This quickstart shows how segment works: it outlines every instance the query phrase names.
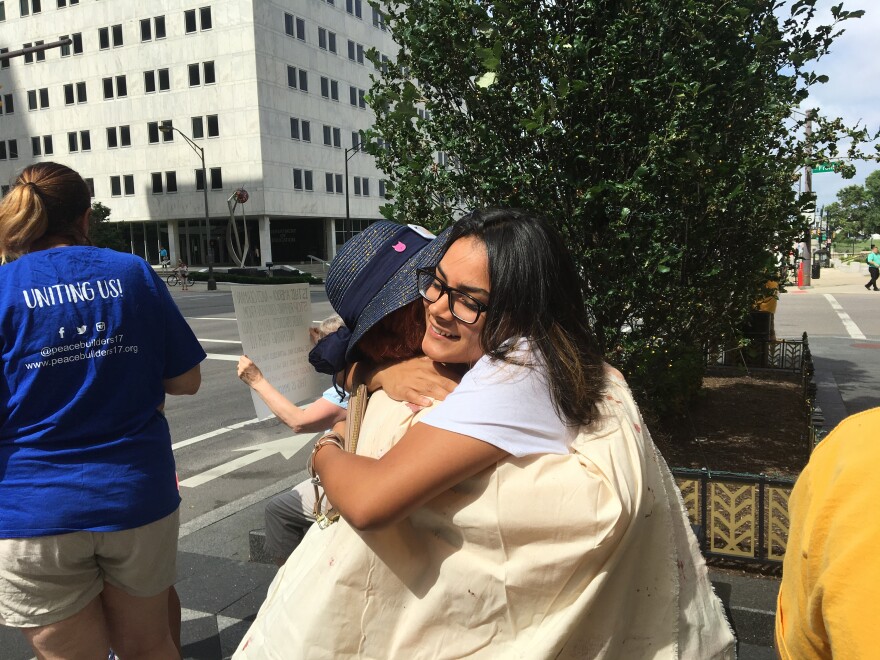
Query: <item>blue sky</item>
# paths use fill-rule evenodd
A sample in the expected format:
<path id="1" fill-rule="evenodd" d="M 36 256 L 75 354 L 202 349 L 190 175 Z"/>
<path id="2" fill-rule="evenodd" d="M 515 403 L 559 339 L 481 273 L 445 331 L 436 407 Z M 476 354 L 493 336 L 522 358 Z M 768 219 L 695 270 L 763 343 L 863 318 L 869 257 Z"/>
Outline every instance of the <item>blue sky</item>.
<path id="1" fill-rule="evenodd" d="M 823 23 L 830 21 L 830 7 L 843 1 L 846 10 L 865 9 L 863 18 L 844 21 L 845 31 L 834 43 L 830 54 L 818 61 L 814 71 L 830 76 L 829 83 L 814 86 L 810 98 L 801 108 L 818 107 L 823 115 L 830 117 L 842 117 L 849 125 L 860 121 L 873 134 L 880 130 L 880 42 L 880 2 L 876 0 L 820 0 L 816 6 L 821 8 L 820 17 L 825 19 Z M 880 167 L 878 163 L 856 162 L 857 173 L 854 179 L 846 180 L 836 173 L 813 174 L 813 188 L 817 195 L 817 208 L 835 201 L 837 191 L 848 185 L 863 184 L 866 176 Z"/>

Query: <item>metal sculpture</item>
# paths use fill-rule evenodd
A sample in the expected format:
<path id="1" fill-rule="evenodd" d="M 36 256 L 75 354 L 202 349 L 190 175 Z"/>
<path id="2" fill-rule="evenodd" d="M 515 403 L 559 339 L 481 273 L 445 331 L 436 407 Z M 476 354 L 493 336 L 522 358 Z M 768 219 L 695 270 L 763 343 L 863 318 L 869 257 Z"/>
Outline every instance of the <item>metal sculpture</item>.
<path id="1" fill-rule="evenodd" d="M 234 262 L 240 267 L 244 267 L 250 250 L 249 235 L 247 229 L 244 205 L 249 199 L 249 195 L 245 189 L 239 188 L 234 191 L 227 201 L 227 205 L 229 209 L 230 219 L 227 226 L 226 237 L 228 250 Z M 241 239 L 235 217 L 235 207 L 241 203 L 241 208 L 242 222 L 244 234 L 244 241 Z"/>

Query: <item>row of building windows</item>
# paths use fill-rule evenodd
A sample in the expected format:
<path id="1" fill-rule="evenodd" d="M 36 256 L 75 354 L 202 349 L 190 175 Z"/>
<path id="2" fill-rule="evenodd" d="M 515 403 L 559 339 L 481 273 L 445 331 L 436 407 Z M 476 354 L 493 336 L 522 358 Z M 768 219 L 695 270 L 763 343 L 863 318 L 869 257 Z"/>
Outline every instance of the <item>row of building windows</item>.
<path id="1" fill-rule="evenodd" d="M 152 195 L 173 194 L 178 193 L 177 171 L 172 171 L 150 173 Z M 135 196 L 135 180 L 132 174 L 110 176 L 111 197 Z M 309 192 L 314 192 L 314 171 L 294 167 L 293 172 L 293 190 Z M 343 174 L 329 173 L 325 174 L 325 192 L 332 194 L 344 194 Z M 353 180 L 353 191 L 355 196 L 370 196 L 370 182 L 368 178 L 355 176 Z M 0 141 L 0 160 L 18 157 L 16 140 Z M 222 168 L 208 168 L 211 190 L 222 190 Z M 199 168 L 195 173 L 195 190 L 202 191 L 205 185 L 204 172 Z M 384 198 L 386 193 L 385 181 L 381 179 L 378 183 L 378 196 Z M 93 178 L 85 178 L 91 197 L 95 196 L 94 182 Z M 8 191 L 10 186 L 4 185 L 0 191 L 4 196 Z M 42 155 L 52 155 L 50 150 Z M 38 136 L 31 140 L 41 140 Z M 51 137 L 49 136 L 51 151 Z"/>
<path id="2" fill-rule="evenodd" d="M 184 11 L 184 33 L 189 34 L 199 31 L 211 30 L 213 26 L 211 6 L 198 8 Z M 165 16 L 159 16 L 154 19 L 151 26 L 151 19 L 144 19 L 140 21 L 141 35 L 141 41 L 149 41 L 154 38 L 161 39 L 166 36 L 165 23 Z M 116 47 L 124 45 L 123 40 L 122 23 L 111 26 L 99 28 L 99 43 L 101 49 Z M 20 0 L 20 15 L 24 17 L 34 14 L 39 14 L 42 10 L 41 0 Z M 79 0 L 56 0 L 59 9 L 71 5 L 79 4 Z M 5 1 L 0 1 L 0 21 L 6 20 Z"/>
<path id="3" fill-rule="evenodd" d="M 190 134 L 193 139 L 211 138 L 220 137 L 219 115 L 192 117 Z M 108 127 L 106 131 L 106 143 L 108 149 L 131 146 L 131 130 L 129 125 Z M 163 131 L 159 128 L 164 124 L 174 126 L 171 120 L 147 122 L 147 135 L 149 144 L 157 144 L 161 142 L 172 142 L 174 138 L 174 131 Z M 311 143 L 311 121 L 290 116 L 290 139 Z M 90 130 L 68 132 L 68 146 L 71 153 L 91 150 Z M 342 149 L 341 128 L 328 125 L 322 125 L 323 145 Z M 360 132 L 351 131 L 351 149 L 358 149 L 361 145 Z M 32 155 L 50 155 L 53 150 L 49 147 L 40 152 L 36 147 Z M 45 136 L 44 140 L 51 142 L 51 136 Z M 440 164 L 445 166 L 445 158 Z"/>
<path id="4" fill-rule="evenodd" d="M 177 171 L 166 171 L 150 173 L 151 187 L 151 195 L 167 194 L 174 194 L 178 192 Z M 110 176 L 110 185 L 111 197 L 135 196 L 135 180 L 132 174 Z M 314 174 L 312 170 L 293 168 L 293 182 L 294 190 L 310 192 L 314 192 Z M 336 194 L 344 194 L 343 175 L 334 173 L 325 173 L 325 188 L 327 193 Z M 369 178 L 354 176 L 353 180 L 354 196 L 369 196 Z M 222 168 L 208 168 L 211 190 L 222 190 Z M 195 171 L 195 189 L 201 192 L 204 188 L 204 172 L 200 169 Z M 92 178 L 85 178 L 91 195 L 94 198 L 94 182 Z M 379 197 L 385 197 L 385 181 L 379 180 Z M 4 185 L 2 192 L 5 196 L 10 187 Z M 4 143 L 0 143 L 5 148 Z"/>
<path id="5" fill-rule="evenodd" d="M 357 18 L 362 20 L 363 16 L 363 4 L 362 0 L 345 0 L 345 8 L 347 13 Z M 372 22 L 373 26 L 382 29 L 383 31 L 387 29 L 382 13 L 374 7 L 372 7 Z M 331 6 L 336 6 L 335 0 L 320 0 Z"/>
<path id="6" fill-rule="evenodd" d="M 178 192 L 177 177 L 176 171 L 168 171 L 151 173 L 151 191 L 153 195 L 164 194 L 172 194 Z M 122 196 L 133 196 L 135 191 L 134 175 L 116 175 L 110 177 L 111 196 L 115 197 Z M 222 177 L 222 168 L 208 168 L 208 173 L 211 190 L 219 190 L 223 188 Z M 200 191 L 204 190 L 205 184 L 205 173 L 199 168 L 195 173 L 195 190 Z"/>
<path id="7" fill-rule="evenodd" d="M 212 29 L 211 7 L 203 7 L 197 10 L 188 10 L 184 12 L 184 27 L 187 34 L 208 30 Z M 98 28 L 98 39 L 99 51 L 124 46 L 123 24 L 117 24 Z M 166 35 L 165 15 L 152 18 L 144 19 L 140 21 L 141 42 L 164 39 Z M 83 44 L 82 33 L 74 33 L 69 35 L 61 35 L 59 39 L 70 38 L 72 43 L 60 47 L 61 58 L 72 55 L 78 55 L 83 53 Z M 46 61 L 46 51 L 38 51 L 24 54 L 23 59 L 25 64 Z M 24 49 L 45 44 L 44 40 L 39 40 L 34 42 L 22 44 Z M 0 0 L 0 21 L 5 19 L 5 3 Z M 9 60 L 2 62 L 2 68 L 8 68 Z M 9 48 L 0 48 L 0 53 L 8 52 Z"/>
<path id="8" fill-rule="evenodd" d="M 184 34 L 191 34 L 212 29 L 213 25 L 211 6 L 184 11 Z M 164 39 L 167 35 L 165 15 L 139 20 L 141 42 Z M 122 23 L 98 28 L 99 50 L 122 47 L 125 43 Z M 304 19 L 285 12 L 284 17 L 285 33 L 306 42 L 306 23 Z M 337 54 L 337 34 L 322 27 L 318 27 L 318 47 Z M 73 35 L 61 35 L 61 39 L 71 36 L 73 44 L 61 47 L 62 57 L 83 52 L 81 32 Z M 364 65 L 364 46 L 348 39 L 348 58 Z M 24 59 L 26 64 L 46 60 L 45 50 L 40 52 L 25 54 Z M 381 12 L 373 8 L 373 25 L 384 30 L 385 26 Z M 22 16 L 41 11 L 29 11 L 28 1 L 34 2 L 38 8 L 40 0 L 21 0 Z M 0 1 L 0 21 L 5 20 L 5 2 Z M 356 12 L 349 12 L 361 19 L 360 0 L 357 0 Z M 24 44 L 24 49 L 35 45 L 43 45 L 44 41 Z"/>
<path id="9" fill-rule="evenodd" d="M 190 87 L 215 84 L 217 79 L 213 61 L 193 64 L 188 66 L 188 75 Z M 103 100 L 111 100 L 115 98 L 123 98 L 128 97 L 127 76 L 125 74 L 102 79 Z M 168 68 L 144 72 L 144 87 L 145 93 L 170 90 L 170 77 Z M 88 98 L 86 81 L 63 85 L 64 103 L 68 105 L 87 103 Z M 49 88 L 39 88 L 26 91 L 29 110 L 50 109 Z M 14 100 L 12 94 L 4 94 L 2 98 L 2 108 L 0 108 L 0 115 L 14 113 Z"/>
<path id="10" fill-rule="evenodd" d="M 287 79 L 288 87 L 295 89 L 305 93 L 309 93 L 309 81 L 308 72 L 303 69 L 288 65 L 287 70 Z M 330 78 L 325 76 L 320 76 L 320 92 L 322 97 L 331 100 L 339 102 L 339 81 Z M 349 84 L 349 97 L 350 105 L 362 109 L 366 109 L 366 90 Z"/>
<path id="11" fill-rule="evenodd" d="M 158 16 L 151 19 L 144 19 L 140 21 L 141 42 L 147 42 L 154 39 L 159 40 L 166 38 L 165 16 Z M 122 23 L 98 29 L 99 40 L 99 50 L 122 47 L 124 43 Z M 71 38 L 72 43 L 60 47 L 61 57 L 65 57 L 83 53 L 82 33 L 76 33 L 69 35 L 61 35 L 59 39 Z M 207 30 L 211 28 L 211 10 L 209 6 L 199 10 L 201 30 Z M 23 55 L 24 63 L 29 64 L 46 60 L 46 51 L 40 51 L 35 53 L 27 53 Z M 185 12 L 186 33 L 196 32 L 196 26 L 195 10 Z M 31 43 L 22 44 L 24 49 L 45 44 L 42 39 Z M 8 48 L 3 48 L 0 52 L 8 52 Z M 8 60 L 2 67 L 8 67 Z"/>
<path id="12" fill-rule="evenodd" d="M 217 79 L 214 61 L 188 64 L 188 81 L 190 87 L 216 84 Z M 144 72 L 144 93 L 149 94 L 171 90 L 170 69 L 164 68 Z M 127 75 L 123 75 L 102 78 L 103 100 L 128 97 Z M 88 98 L 86 81 L 63 85 L 64 103 L 68 105 L 87 103 Z M 309 76 L 306 70 L 288 65 L 287 72 L 288 87 L 309 93 Z M 50 109 L 49 88 L 40 88 L 26 91 L 29 110 Z M 322 97 L 339 103 L 339 81 L 325 76 L 320 76 L 320 92 Z M 349 84 L 349 101 L 351 106 L 366 109 L 366 89 Z M 14 113 L 14 103 L 12 94 L 7 94 L 0 97 L 3 105 L 0 109 L 0 115 Z"/>
<path id="13" fill-rule="evenodd" d="M 293 186 L 295 191 L 314 192 L 314 174 L 313 170 L 293 168 Z M 325 172 L 325 192 L 332 194 L 344 194 L 344 179 L 342 174 Z M 353 190 L 355 196 L 370 196 L 370 182 L 368 177 L 353 176 Z M 380 180 L 378 184 L 380 198 L 385 196 L 385 180 Z"/>
<path id="14" fill-rule="evenodd" d="M 217 115 L 209 115 L 205 117 L 192 117 L 192 138 L 197 139 L 205 137 L 206 131 L 208 137 L 219 137 L 219 123 Z M 107 145 L 108 149 L 131 146 L 131 135 L 130 126 L 109 127 L 106 129 Z M 91 150 L 91 136 L 89 130 L 67 132 L 68 149 L 69 153 L 86 152 Z M 52 135 L 46 136 L 36 136 L 31 138 L 32 152 L 33 156 L 46 156 L 54 154 L 54 147 Z M 0 160 L 18 157 L 17 141 L 13 139 L 0 143 L 4 146 L 0 155 Z M 159 122 L 149 122 L 148 127 L 148 143 L 153 144 L 159 143 Z M 173 131 L 162 132 L 162 142 L 168 142 L 173 141 Z"/>
<path id="15" fill-rule="evenodd" d="M 33 14 L 39 14 L 42 10 L 42 0 L 19 0 L 20 15 L 23 17 Z M 79 4 L 79 0 L 56 0 L 56 4 L 58 9 Z M 5 20 L 5 2 L 0 2 L 0 20 Z"/>
<path id="16" fill-rule="evenodd" d="M 304 119 L 294 117 L 290 117 L 290 139 L 306 142 L 311 142 L 311 121 Z M 322 129 L 324 145 L 336 148 L 342 148 L 340 128 L 327 125 L 323 125 Z M 361 145 L 360 133 L 356 131 L 351 131 L 351 149 L 358 149 Z"/>
<path id="17" fill-rule="evenodd" d="M 306 43 L 306 23 L 304 19 L 285 12 L 284 16 L 285 32 L 288 35 Z M 318 48 L 338 55 L 337 44 L 337 33 L 318 26 Z M 348 59 L 364 65 L 366 46 L 348 38 L 347 43 L 347 51 Z M 380 59 L 384 62 L 389 61 L 387 56 L 381 55 Z"/>

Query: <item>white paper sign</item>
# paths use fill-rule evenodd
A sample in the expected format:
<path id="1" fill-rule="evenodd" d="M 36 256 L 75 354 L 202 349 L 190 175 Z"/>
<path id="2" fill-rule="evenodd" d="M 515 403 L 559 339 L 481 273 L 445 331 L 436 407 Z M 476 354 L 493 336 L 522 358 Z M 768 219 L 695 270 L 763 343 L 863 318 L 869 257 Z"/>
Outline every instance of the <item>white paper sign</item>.
<path id="1" fill-rule="evenodd" d="M 308 331 L 312 318 L 309 285 L 305 283 L 278 285 L 236 286 L 231 287 L 234 306 L 243 352 L 250 357 L 261 370 L 267 380 L 290 401 L 298 402 L 315 397 L 321 392 L 318 375 L 308 361 L 308 355 L 312 347 Z M 257 417 L 263 419 L 273 416 L 268 408 L 255 392 L 251 391 Z"/>

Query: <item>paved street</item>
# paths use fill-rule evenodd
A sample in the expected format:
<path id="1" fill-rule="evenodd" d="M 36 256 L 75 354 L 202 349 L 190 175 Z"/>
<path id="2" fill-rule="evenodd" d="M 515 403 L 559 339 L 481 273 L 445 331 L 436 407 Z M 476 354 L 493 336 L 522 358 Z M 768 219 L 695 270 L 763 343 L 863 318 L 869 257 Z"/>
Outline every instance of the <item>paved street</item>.
<path id="1" fill-rule="evenodd" d="M 204 284 L 197 284 L 190 293 L 172 289 L 172 294 L 210 357 L 202 364 L 203 385 L 197 396 L 169 398 L 166 410 L 172 430 L 182 495 L 178 588 L 184 608 L 184 657 L 212 660 L 229 656 L 255 614 L 274 572 L 274 567 L 248 562 L 250 530 L 261 528 L 265 500 L 302 479 L 310 436 L 296 436 L 274 419 L 256 422 L 248 388 L 237 380 L 234 368 L 241 350 L 228 285 L 221 284 L 218 292 L 206 292 Z M 816 365 L 819 402 L 830 426 L 846 415 L 877 405 L 875 376 L 880 370 L 880 311 L 880 293 L 867 292 L 862 286 L 867 277 L 826 268 L 811 289 L 798 290 L 795 286 L 782 296 L 775 320 L 778 337 L 799 337 L 806 329 Z M 740 658 L 773 658 L 772 627 L 778 581 L 737 572 L 713 570 L 712 575 L 718 591 L 728 599 L 741 642 Z M 31 657 L 19 634 L 0 627 L 0 657 L 11 660 Z M 331 312 L 322 288 L 312 286 L 313 320 L 320 320 Z M 285 459 L 280 450 L 293 454 Z"/>
<path id="2" fill-rule="evenodd" d="M 818 404 L 825 416 L 825 426 L 829 430 L 846 416 L 879 405 L 877 373 L 880 368 L 880 292 L 866 291 L 863 285 L 868 281 L 868 273 L 848 272 L 842 269 L 822 269 L 820 278 L 808 289 L 791 288 L 781 297 L 775 320 L 777 337 L 794 338 L 807 331 L 816 369 L 816 380 L 818 388 Z"/>

